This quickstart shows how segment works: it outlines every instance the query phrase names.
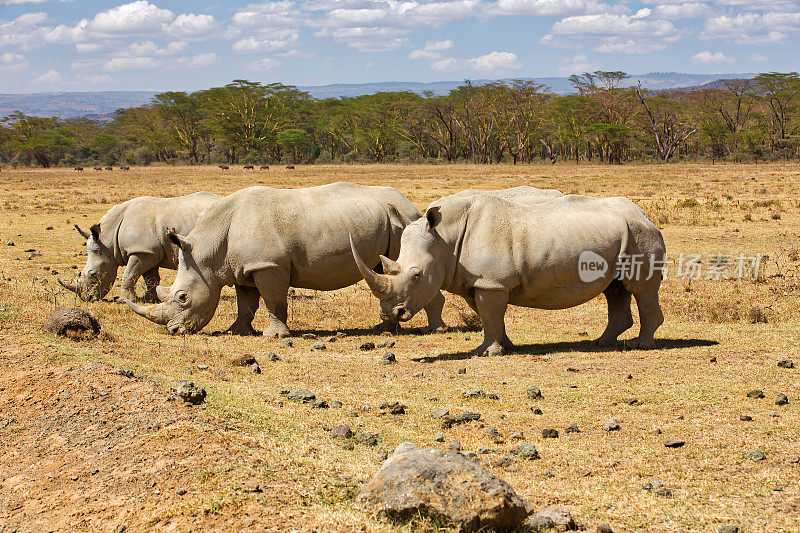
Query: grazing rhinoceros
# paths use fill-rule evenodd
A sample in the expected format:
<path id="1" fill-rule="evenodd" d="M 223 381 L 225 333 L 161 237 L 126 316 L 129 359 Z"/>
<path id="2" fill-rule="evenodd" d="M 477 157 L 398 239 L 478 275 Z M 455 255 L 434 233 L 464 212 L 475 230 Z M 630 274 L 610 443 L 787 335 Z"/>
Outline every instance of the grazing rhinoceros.
<path id="1" fill-rule="evenodd" d="M 236 285 L 239 316 L 232 327 L 237 332 L 253 331 L 251 323 L 259 304 L 259 296 L 264 299 L 271 320 L 263 336 L 285 337 L 290 334 L 287 324 L 287 289 L 294 287 L 328 291 L 352 285 L 361 279 L 359 268 L 354 262 L 347 236 L 351 234 L 365 261 L 374 266 L 380 264 L 379 255 L 398 257 L 402 229 L 421 216 L 412 203 L 394 188 L 335 183 L 316 187 L 296 189 L 277 189 L 256 186 L 241 190 L 218 201 L 198 220 L 194 229 L 186 236 L 171 231 L 170 238 L 180 247 L 180 262 L 176 279 L 170 289 L 159 287 L 157 291 L 162 303 L 149 308 L 127 301 L 128 305 L 138 314 L 166 327 L 173 333 L 191 333 L 202 329 L 212 318 L 219 302 L 222 286 Z M 444 327 L 441 317 L 445 297 L 435 290 L 425 304 L 430 329 Z"/>
<path id="2" fill-rule="evenodd" d="M 143 297 L 146 302 L 158 302 L 155 290 L 159 282 L 158 267 L 176 270 L 178 265 L 177 249 L 166 237 L 166 228 L 174 228 L 178 231 L 188 233 L 193 227 L 199 215 L 220 197 L 206 192 L 198 192 L 190 195 L 172 198 L 138 197 L 113 207 L 88 231 L 75 227 L 86 240 L 87 262 L 76 280 L 68 283 L 58 279 L 62 286 L 75 293 L 84 301 L 100 300 L 111 290 L 120 266 L 125 266 L 122 284 L 122 298 L 135 300 L 135 284 L 140 276 L 144 277 L 147 290 Z"/>
<path id="3" fill-rule="evenodd" d="M 632 294 L 636 298 L 641 324 L 639 337 L 631 344 L 642 348 L 653 347 L 653 334 L 664 321 L 658 298 L 665 247 L 661 233 L 635 204 L 624 198 L 599 199 L 575 195 L 555 197 L 540 203 L 533 201 L 528 205 L 504 200 L 495 193 L 445 197 L 431 204 L 424 217 L 408 226 L 402 234 L 400 255 L 396 261 L 383 259 L 383 274 L 374 273 L 360 258 L 358 250 L 353 246 L 353 255 L 372 291 L 381 301 L 381 316 L 402 321 L 408 320 L 441 289 L 462 296 L 481 317 L 484 327 L 484 341 L 476 350 L 479 355 L 499 355 L 512 345 L 505 333 L 504 316 L 508 304 L 545 309 L 563 309 L 584 303 L 603 292 L 607 297 L 609 322 L 596 344 L 608 345 L 633 324 L 630 306 Z"/>

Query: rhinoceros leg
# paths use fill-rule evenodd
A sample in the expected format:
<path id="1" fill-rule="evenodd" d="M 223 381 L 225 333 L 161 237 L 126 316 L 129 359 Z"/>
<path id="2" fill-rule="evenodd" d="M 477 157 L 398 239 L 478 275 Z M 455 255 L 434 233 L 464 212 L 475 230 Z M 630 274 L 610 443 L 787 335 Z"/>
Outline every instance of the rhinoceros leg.
<path id="1" fill-rule="evenodd" d="M 429 333 L 445 331 L 447 327 L 442 318 L 442 313 L 445 302 L 443 294 L 439 291 L 436 296 L 428 305 L 424 307 L 428 321 L 428 325 L 425 331 Z"/>
<path id="2" fill-rule="evenodd" d="M 252 326 L 252 322 L 259 306 L 260 294 L 257 288 L 238 285 L 235 286 L 236 291 L 237 307 L 238 311 L 236 320 L 225 332 L 226 334 L 239 335 L 255 335 L 256 333 Z"/>
<path id="3" fill-rule="evenodd" d="M 479 356 L 487 356 L 504 355 L 506 348 L 513 348 L 512 344 L 506 335 L 504 317 L 508 302 L 508 294 L 504 291 L 496 290 L 474 289 L 474 295 L 476 307 L 483 324 L 484 341 L 474 352 Z"/>
<path id="4" fill-rule="evenodd" d="M 137 280 L 144 274 L 154 268 L 157 268 L 160 259 L 150 254 L 134 254 L 129 257 L 123 276 L 122 287 L 122 295 L 123 299 L 128 299 L 134 302 L 138 300 L 135 293 L 135 285 Z"/>
<path id="5" fill-rule="evenodd" d="M 257 288 L 265 303 L 269 316 L 269 326 L 263 332 L 263 336 L 281 338 L 290 336 L 290 332 L 286 324 L 288 317 L 287 295 L 289 287 L 289 275 L 285 270 L 278 267 L 261 270 L 253 273 L 253 278 Z"/>
<path id="6" fill-rule="evenodd" d="M 608 323 L 606 328 L 602 335 L 592 343 L 602 347 L 611 345 L 617 342 L 617 337 L 633 325 L 633 320 L 631 312 L 631 293 L 620 280 L 615 279 L 604 291 L 607 300 L 608 310 Z"/>
<path id="7" fill-rule="evenodd" d="M 142 298 L 142 301 L 148 303 L 159 303 L 160 301 L 156 293 L 156 289 L 160 283 L 160 277 L 158 267 L 156 267 L 145 272 L 142 276 L 146 287 L 146 291 Z"/>
<path id="8" fill-rule="evenodd" d="M 634 292 L 634 296 L 639 310 L 640 322 L 640 335 L 629 342 L 632 347 L 643 349 L 650 349 L 655 347 L 654 334 L 657 329 L 664 321 L 663 313 L 660 307 L 657 289 L 655 291 L 643 292 Z"/>

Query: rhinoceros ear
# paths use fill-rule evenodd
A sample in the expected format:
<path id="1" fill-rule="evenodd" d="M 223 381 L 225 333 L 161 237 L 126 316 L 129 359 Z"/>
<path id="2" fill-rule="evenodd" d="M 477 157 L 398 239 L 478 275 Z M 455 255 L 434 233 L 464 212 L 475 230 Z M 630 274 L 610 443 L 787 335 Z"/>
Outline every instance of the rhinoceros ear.
<path id="1" fill-rule="evenodd" d="M 95 224 L 90 227 L 90 232 L 95 241 L 99 242 L 100 232 L 100 226 L 99 224 Z"/>
<path id="2" fill-rule="evenodd" d="M 433 206 L 428 208 L 425 215 L 428 225 L 429 229 L 433 230 L 441 221 L 442 217 L 439 206 Z"/>
<path id="3" fill-rule="evenodd" d="M 168 229 L 167 232 L 167 239 L 175 245 L 185 253 L 187 253 L 191 250 L 191 246 L 184 236 L 179 235 L 174 229 Z"/>
<path id="4" fill-rule="evenodd" d="M 408 220 L 397 210 L 395 206 L 389 205 L 387 209 L 390 221 L 393 226 L 398 227 L 402 229 L 415 220 Z"/>
<path id="5" fill-rule="evenodd" d="M 78 232 L 84 239 L 88 239 L 91 234 L 85 230 L 81 229 L 77 224 L 73 225 Z"/>

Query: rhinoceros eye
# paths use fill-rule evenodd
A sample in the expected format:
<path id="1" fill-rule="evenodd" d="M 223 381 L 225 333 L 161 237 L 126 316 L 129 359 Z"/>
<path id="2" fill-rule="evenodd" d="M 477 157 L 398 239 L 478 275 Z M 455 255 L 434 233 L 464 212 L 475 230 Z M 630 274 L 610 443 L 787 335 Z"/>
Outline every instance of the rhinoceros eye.
<path id="1" fill-rule="evenodd" d="M 180 291 L 175 296 L 178 302 L 182 303 L 186 303 L 188 300 L 188 295 L 186 292 Z"/>
<path id="2" fill-rule="evenodd" d="M 421 276 L 422 272 L 418 268 L 414 267 L 413 266 L 410 270 L 411 275 L 412 279 L 417 279 Z"/>

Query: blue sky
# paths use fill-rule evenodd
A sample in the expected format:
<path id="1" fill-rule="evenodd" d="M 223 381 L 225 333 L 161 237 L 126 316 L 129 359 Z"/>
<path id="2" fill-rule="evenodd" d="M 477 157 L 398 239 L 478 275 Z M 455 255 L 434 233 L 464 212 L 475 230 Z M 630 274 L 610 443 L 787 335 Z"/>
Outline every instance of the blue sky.
<path id="1" fill-rule="evenodd" d="M 630 73 L 673 71 L 695 73 L 797 71 L 797 54 L 800 49 L 800 0 L 344 0 L 214 1 L 138 0 L 131 2 L 43 0 L 0 0 L 0 92 L 131 90 L 194 90 L 227 83 L 236 78 L 301 85 L 387 81 L 429 81 L 511 77 L 564 76 L 589 70 L 623 70 Z"/>

